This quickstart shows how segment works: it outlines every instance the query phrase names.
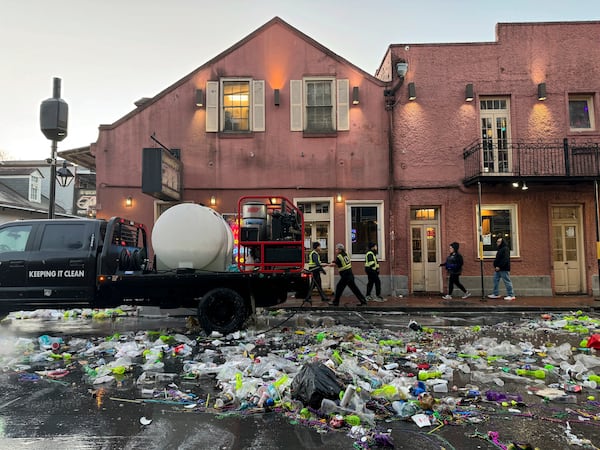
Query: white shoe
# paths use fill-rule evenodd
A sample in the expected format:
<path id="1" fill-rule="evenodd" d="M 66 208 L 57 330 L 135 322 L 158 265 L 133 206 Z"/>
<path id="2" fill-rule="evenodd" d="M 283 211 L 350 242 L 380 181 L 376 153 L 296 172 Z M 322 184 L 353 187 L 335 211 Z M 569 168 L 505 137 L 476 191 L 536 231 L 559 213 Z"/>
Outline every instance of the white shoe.
<path id="1" fill-rule="evenodd" d="M 504 300 L 511 301 L 517 300 L 516 299 L 516 297 L 514 296 L 508 296 L 504 297 Z"/>
<path id="2" fill-rule="evenodd" d="M 471 296 L 472 295 L 468 290 L 462 297 L 462 299 L 465 299 Z"/>
<path id="3" fill-rule="evenodd" d="M 384 302 L 387 300 L 380 296 L 376 296 L 378 297 L 374 297 L 372 300 L 376 302 Z"/>
<path id="4" fill-rule="evenodd" d="M 452 296 L 449 295 L 445 295 L 441 297 L 443 298 L 441 299 L 446 300 L 452 300 Z"/>
<path id="5" fill-rule="evenodd" d="M 498 299 L 502 297 L 500 295 L 490 294 L 489 293 L 488 298 L 494 299 Z"/>
<path id="6" fill-rule="evenodd" d="M 374 299 L 369 295 L 365 297 L 367 301 L 371 301 Z"/>

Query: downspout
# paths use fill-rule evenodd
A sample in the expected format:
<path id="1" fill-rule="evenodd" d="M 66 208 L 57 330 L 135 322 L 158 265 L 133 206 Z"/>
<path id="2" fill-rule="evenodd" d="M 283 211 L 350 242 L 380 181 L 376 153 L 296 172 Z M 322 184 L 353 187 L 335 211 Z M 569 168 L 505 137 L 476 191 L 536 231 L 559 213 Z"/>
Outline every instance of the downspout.
<path id="1" fill-rule="evenodd" d="M 395 178 L 394 163 L 393 123 L 394 125 L 393 114 L 394 108 L 386 106 L 388 117 L 388 195 L 389 225 L 390 270 L 391 280 L 391 292 L 394 297 L 398 296 L 398 291 L 396 283 L 395 262 L 395 247 L 396 243 L 395 234 L 395 227 L 394 182 Z"/>

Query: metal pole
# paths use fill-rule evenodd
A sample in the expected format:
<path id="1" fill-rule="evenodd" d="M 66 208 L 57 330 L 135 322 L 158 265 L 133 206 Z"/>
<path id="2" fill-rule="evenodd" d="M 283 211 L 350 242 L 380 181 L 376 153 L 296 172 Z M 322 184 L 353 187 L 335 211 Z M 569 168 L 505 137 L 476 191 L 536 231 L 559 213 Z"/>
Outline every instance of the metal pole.
<path id="1" fill-rule="evenodd" d="M 56 183 L 56 175 L 57 153 L 57 141 L 52 139 L 51 152 L 50 183 L 48 214 L 48 219 L 54 219 L 55 215 L 55 205 Z"/>
<path id="2" fill-rule="evenodd" d="M 598 268 L 599 290 L 600 288 L 600 224 L 599 199 L 598 184 L 598 180 L 594 180 L 595 202 L 595 211 L 596 233 L 596 244 L 597 264 Z"/>
<path id="3" fill-rule="evenodd" d="M 480 267 L 481 289 L 481 301 L 486 301 L 484 286 L 484 278 L 483 255 L 483 245 L 482 222 L 482 201 L 481 203 L 482 195 L 482 190 L 481 183 L 482 182 L 478 181 L 478 229 L 479 231 L 478 254 L 480 261 Z"/>

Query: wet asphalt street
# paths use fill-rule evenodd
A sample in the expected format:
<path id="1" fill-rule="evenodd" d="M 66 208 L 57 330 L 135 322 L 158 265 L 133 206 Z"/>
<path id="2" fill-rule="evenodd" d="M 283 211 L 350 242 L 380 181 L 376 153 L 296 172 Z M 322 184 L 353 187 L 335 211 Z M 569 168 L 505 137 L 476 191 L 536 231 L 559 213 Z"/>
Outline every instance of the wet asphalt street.
<path id="1" fill-rule="evenodd" d="M 464 391 L 433 394 L 439 401 L 449 397 L 462 398 L 462 406 L 439 411 L 446 424 L 419 428 L 412 420 L 404 420 L 391 414 L 380 414 L 370 432 L 353 431 L 347 426 L 335 430 L 315 416 L 304 420 L 296 411 L 278 407 L 218 410 L 204 407 L 209 399 L 215 399 L 220 392 L 210 371 L 192 379 L 183 377 L 185 358 L 165 354 L 163 372 L 176 374 L 172 380 L 153 380 L 140 384 L 142 357 L 135 359 L 132 369 L 108 383 L 93 384 L 85 372 L 86 365 L 97 365 L 99 357 L 109 362 L 114 354 L 89 349 L 111 337 L 126 341 L 147 341 L 148 330 L 157 335 L 183 335 L 199 343 L 190 358 L 212 349 L 215 338 L 207 337 L 192 324 L 180 310 L 175 318 L 151 311 L 144 317 L 138 314 L 113 318 L 36 318 L 6 321 L 0 328 L 2 344 L 2 370 L 0 374 L 0 448 L 23 449 L 263 449 L 327 448 L 331 449 L 384 448 L 386 443 L 400 449 L 498 449 L 513 443 L 529 443 L 541 449 L 596 448 L 600 445 L 600 406 L 595 399 L 600 393 L 597 389 L 585 389 L 573 397 L 574 403 L 545 402 L 529 388 L 536 380 L 506 378 L 504 386 L 493 385 L 497 371 L 455 369 L 452 386 L 476 386 L 482 395 L 488 389 L 521 395 L 521 402 L 507 405 L 467 398 Z M 594 331 L 595 318 L 587 318 L 588 332 L 567 332 L 540 325 L 539 315 L 513 313 L 488 315 L 477 314 L 427 315 L 411 316 L 400 313 L 371 313 L 367 311 L 344 312 L 285 315 L 260 315 L 238 339 L 229 343 L 226 338 L 219 339 L 231 348 L 255 340 L 267 329 L 263 342 L 287 342 L 283 347 L 298 354 L 310 352 L 313 336 L 321 332 L 332 336 L 339 330 L 346 332 L 351 327 L 366 335 L 374 330 L 389 330 L 389 338 L 402 339 L 406 346 L 414 345 L 426 352 L 450 345 L 459 346 L 487 337 L 516 344 L 526 342 L 535 348 L 544 345 L 557 347 L 567 342 L 576 349 L 581 339 Z M 63 338 L 63 343 L 52 360 L 36 361 L 38 338 L 43 335 Z M 173 390 L 194 396 L 190 402 L 175 400 L 167 392 Z M 425 331 L 413 331 L 408 328 L 409 320 L 416 320 Z M 165 391 L 165 396 L 144 396 L 144 391 Z M 535 353 L 524 351 L 525 359 L 533 364 Z M 470 365 L 474 361 L 463 355 L 464 362 Z M 63 374 L 55 370 L 64 368 L 69 373 Z M 70 352 L 72 356 L 66 360 L 64 354 Z M 404 353 L 395 360 L 403 361 Z"/>

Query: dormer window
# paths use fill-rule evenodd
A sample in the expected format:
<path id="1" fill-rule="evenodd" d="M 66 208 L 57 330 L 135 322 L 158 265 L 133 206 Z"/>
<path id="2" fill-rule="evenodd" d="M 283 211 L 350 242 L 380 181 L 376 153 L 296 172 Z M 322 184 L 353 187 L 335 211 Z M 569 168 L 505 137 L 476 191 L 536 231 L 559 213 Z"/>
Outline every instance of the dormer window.
<path id="1" fill-rule="evenodd" d="M 29 196 L 28 200 L 37 203 L 41 203 L 41 178 L 37 175 L 30 175 L 29 182 Z"/>

